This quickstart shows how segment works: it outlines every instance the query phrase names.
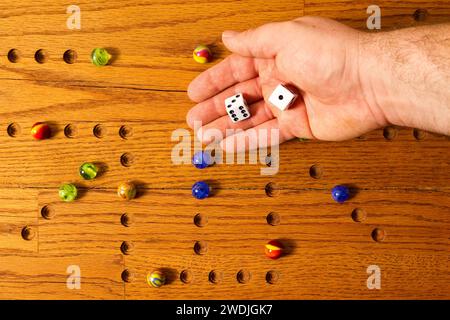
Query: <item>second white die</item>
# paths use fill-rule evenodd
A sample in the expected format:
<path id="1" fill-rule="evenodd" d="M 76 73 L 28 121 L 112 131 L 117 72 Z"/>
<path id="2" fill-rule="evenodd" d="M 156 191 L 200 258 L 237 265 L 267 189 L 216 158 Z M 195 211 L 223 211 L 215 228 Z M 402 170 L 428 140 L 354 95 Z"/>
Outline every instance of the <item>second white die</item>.
<path id="1" fill-rule="evenodd" d="M 297 97 L 298 96 L 281 84 L 279 84 L 272 93 L 269 98 L 269 102 L 275 107 L 283 111 L 290 107 Z"/>
<path id="2" fill-rule="evenodd" d="M 226 99 L 225 100 L 225 105 L 226 111 L 229 116 L 234 123 L 248 119 L 251 116 L 246 102 L 242 94 L 243 93 L 237 93 L 237 94 L 233 96 Z"/>

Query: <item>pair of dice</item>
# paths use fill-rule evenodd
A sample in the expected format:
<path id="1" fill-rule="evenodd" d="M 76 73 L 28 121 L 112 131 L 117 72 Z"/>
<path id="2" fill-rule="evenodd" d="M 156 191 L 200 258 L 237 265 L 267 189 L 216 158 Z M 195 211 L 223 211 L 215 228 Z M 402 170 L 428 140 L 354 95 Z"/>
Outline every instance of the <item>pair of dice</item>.
<path id="1" fill-rule="evenodd" d="M 235 95 L 226 99 L 225 100 L 225 104 L 226 110 L 229 116 L 234 123 L 248 119 L 251 115 L 248 109 L 247 104 L 241 92 Z M 297 95 L 281 84 L 279 84 L 269 97 L 269 103 L 276 107 L 282 111 L 286 110 L 293 103 L 297 96 Z"/>

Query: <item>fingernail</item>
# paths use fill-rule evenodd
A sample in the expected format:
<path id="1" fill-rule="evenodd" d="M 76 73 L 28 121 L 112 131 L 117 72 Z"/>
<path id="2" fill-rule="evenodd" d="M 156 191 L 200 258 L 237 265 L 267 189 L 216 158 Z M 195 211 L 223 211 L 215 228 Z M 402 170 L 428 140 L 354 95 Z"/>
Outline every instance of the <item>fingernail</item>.
<path id="1" fill-rule="evenodd" d="M 237 35 L 238 33 L 238 32 L 230 30 L 229 30 L 222 32 L 222 39 L 224 39 L 231 38 Z"/>

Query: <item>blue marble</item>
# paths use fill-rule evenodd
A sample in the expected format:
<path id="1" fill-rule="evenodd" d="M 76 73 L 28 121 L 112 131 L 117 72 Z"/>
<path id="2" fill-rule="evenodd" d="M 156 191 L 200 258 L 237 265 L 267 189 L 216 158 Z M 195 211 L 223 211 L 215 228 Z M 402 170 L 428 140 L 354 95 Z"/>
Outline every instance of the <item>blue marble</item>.
<path id="1" fill-rule="evenodd" d="M 334 187 L 331 192 L 332 193 L 332 197 L 336 202 L 341 203 L 342 203 L 348 200 L 350 196 L 350 192 L 348 188 L 346 186 L 342 185 L 338 185 Z"/>
<path id="2" fill-rule="evenodd" d="M 210 192 L 210 187 L 206 182 L 200 181 L 198 182 L 196 182 L 192 187 L 192 194 L 196 199 L 200 199 L 200 200 L 208 197 Z"/>
<path id="3" fill-rule="evenodd" d="M 203 169 L 207 167 L 212 164 L 212 159 L 209 151 L 200 151 L 195 153 L 192 159 L 192 163 L 195 167 L 199 169 Z"/>

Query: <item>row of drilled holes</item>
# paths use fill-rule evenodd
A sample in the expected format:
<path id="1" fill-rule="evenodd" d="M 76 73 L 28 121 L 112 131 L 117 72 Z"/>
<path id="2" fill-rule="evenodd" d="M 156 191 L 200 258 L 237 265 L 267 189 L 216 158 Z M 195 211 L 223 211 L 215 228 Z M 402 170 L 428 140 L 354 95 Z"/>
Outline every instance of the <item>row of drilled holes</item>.
<path id="1" fill-rule="evenodd" d="M 245 269 L 242 269 L 237 272 L 236 277 L 237 282 L 242 284 L 249 283 L 252 277 L 251 272 Z M 208 275 L 208 280 L 210 283 L 217 284 L 221 283 L 223 280 L 223 272 L 216 270 L 211 270 Z M 181 272 L 179 277 L 180 281 L 186 284 L 192 283 L 194 279 L 194 275 L 192 271 L 186 269 Z M 280 277 L 278 272 L 274 270 L 271 270 L 266 273 L 265 279 L 268 284 L 276 284 Z M 134 281 L 135 275 L 130 269 L 126 269 L 122 272 L 121 277 L 123 281 L 129 283 Z"/>
<path id="2" fill-rule="evenodd" d="M 363 222 L 367 219 L 367 214 L 365 210 L 361 208 L 355 208 L 351 213 L 351 217 L 354 222 Z M 270 212 L 266 217 L 266 223 L 272 226 L 277 226 L 281 224 L 281 214 L 274 212 Z M 199 213 L 193 217 L 193 222 L 197 227 L 201 228 L 207 226 L 209 219 L 205 214 Z M 121 224 L 126 227 L 129 227 L 134 224 L 134 215 L 127 213 L 123 213 L 120 218 Z M 54 218 L 55 214 L 53 210 L 51 210 L 50 206 L 43 206 L 41 210 L 41 215 L 44 219 L 49 220 Z"/>
<path id="3" fill-rule="evenodd" d="M 10 123 L 7 128 L 7 132 L 8 136 L 14 138 L 20 135 L 21 131 L 20 125 L 16 123 Z M 64 133 L 67 138 L 76 138 L 78 134 L 78 129 L 76 125 L 72 124 L 67 124 L 64 129 Z M 96 124 L 93 129 L 92 132 L 94 136 L 100 139 L 105 137 L 107 134 L 107 128 L 101 124 Z M 119 128 L 119 136 L 123 139 L 129 139 L 133 134 L 133 130 L 131 126 L 124 125 Z"/>
<path id="4" fill-rule="evenodd" d="M 351 212 L 351 217 L 354 222 L 362 222 L 366 220 L 367 216 L 366 211 L 361 208 L 356 208 Z M 270 212 L 266 217 L 267 223 L 273 226 L 279 225 L 281 222 L 281 218 L 279 214 L 274 212 Z M 377 242 L 381 242 L 385 239 L 386 233 L 383 229 L 379 228 L 375 228 L 371 234 L 372 239 Z M 275 183 L 268 183 L 265 188 L 266 195 L 270 197 L 274 197 L 279 193 L 279 189 Z M 195 223 L 195 218 L 194 221 Z"/>
<path id="5" fill-rule="evenodd" d="M 315 164 L 310 167 L 309 173 L 311 177 L 315 179 L 319 179 L 322 178 L 323 174 L 323 170 L 321 166 L 319 164 Z M 392 127 L 388 127 L 383 130 L 383 135 L 385 139 L 390 141 L 396 139 L 398 130 L 396 128 Z M 427 132 L 418 129 L 414 129 L 413 132 L 413 136 L 414 136 L 416 140 L 421 141 L 419 140 L 424 140 L 427 134 Z M 269 154 L 266 158 L 265 162 L 268 167 L 270 167 L 272 163 L 271 162 L 271 155 Z"/>
<path id="6" fill-rule="evenodd" d="M 48 61 L 49 55 L 46 50 L 42 49 L 40 49 L 35 52 L 34 57 L 35 61 L 40 64 L 42 64 Z M 77 58 L 77 54 L 75 50 L 70 49 L 66 51 L 65 51 L 63 55 L 63 61 L 67 63 L 68 64 L 74 64 Z M 7 55 L 8 59 L 11 63 L 17 63 L 20 61 L 21 57 L 21 52 L 17 49 L 10 49 Z"/>
<path id="7" fill-rule="evenodd" d="M 363 209 L 358 208 L 353 210 L 351 217 L 356 222 L 362 222 L 366 219 L 367 215 Z M 194 252 L 199 255 L 206 254 L 208 247 L 206 241 L 197 241 L 194 245 Z M 266 217 L 267 223 L 274 226 L 281 224 L 281 216 L 277 213 L 271 212 Z M 238 272 L 236 278 L 239 283 L 248 283 L 251 278 L 251 273 L 243 269 Z M 383 229 L 375 228 L 371 234 L 373 240 L 377 242 L 383 241 L 386 237 L 386 233 Z M 222 282 L 222 273 L 216 270 L 212 270 L 209 274 L 208 278 L 210 282 L 216 284 Z M 21 233 L 24 240 L 32 240 L 35 236 L 35 232 L 33 228 L 27 226 L 22 229 Z M 208 221 L 206 216 L 202 214 L 197 214 L 194 218 L 194 224 L 199 227 L 205 227 Z M 272 270 L 266 273 L 266 282 L 270 284 L 275 284 L 279 278 L 278 272 Z M 121 245 L 120 250 L 125 255 L 131 254 L 134 250 L 134 246 L 131 242 L 125 241 Z M 194 279 L 190 270 L 183 270 L 180 275 L 180 280 L 185 283 L 190 283 Z M 132 215 L 124 213 L 121 217 L 121 224 L 126 227 L 132 226 L 134 220 Z M 41 210 L 42 217 L 46 219 L 51 219 L 55 216 L 48 206 L 44 206 Z M 122 279 L 126 282 L 131 282 L 133 278 L 132 273 L 127 269 L 122 272 Z"/>
<path id="8" fill-rule="evenodd" d="M 385 127 L 383 130 L 383 135 L 385 139 L 389 141 L 393 140 L 397 137 L 398 133 L 398 129 L 394 127 L 390 126 L 389 127 Z M 427 132 L 419 129 L 413 129 L 413 135 L 415 139 L 419 141 L 425 139 L 427 135 Z"/>
<path id="9" fill-rule="evenodd" d="M 121 165 L 125 167 L 131 167 L 134 163 L 134 156 L 130 153 L 125 153 L 121 155 L 120 160 Z M 78 130 L 76 126 L 72 124 L 68 124 L 64 129 L 64 133 L 67 138 L 75 138 L 77 134 Z M 133 131 L 131 127 L 125 125 L 120 127 L 119 132 L 119 136 L 123 139 L 127 139 L 132 136 Z M 7 131 L 8 135 L 13 138 L 17 137 L 20 133 L 20 127 L 17 123 L 13 123 L 8 126 Z M 94 136 L 100 139 L 106 135 L 106 129 L 102 124 L 97 124 L 93 129 Z"/>
<path id="10" fill-rule="evenodd" d="M 354 222 L 363 222 L 367 219 L 367 214 L 365 210 L 361 208 L 355 208 L 351 213 L 351 217 Z M 270 212 L 266 217 L 266 223 L 272 226 L 277 226 L 281 224 L 281 217 L 279 213 L 274 212 Z M 193 223 L 198 227 L 205 227 L 208 223 L 208 218 L 205 214 L 199 213 L 193 217 Z M 121 215 L 120 220 L 121 224 L 126 227 L 130 227 L 134 222 L 134 218 L 132 214 L 125 213 Z M 54 218 L 55 214 L 50 206 L 43 206 L 41 209 L 41 216 L 45 219 L 49 220 Z"/>
<path id="11" fill-rule="evenodd" d="M 364 209 L 356 208 L 351 212 L 351 217 L 354 222 L 363 222 L 367 219 L 367 214 Z M 272 226 L 277 226 L 281 224 L 281 216 L 275 212 L 270 212 L 266 218 L 267 223 Z M 197 227 L 205 227 L 208 223 L 208 217 L 203 214 L 195 214 L 193 221 Z M 122 225 L 129 228 L 134 222 L 133 214 L 123 213 L 120 219 Z M 207 251 L 207 243 L 203 241 L 197 241 L 194 246 L 194 251 L 198 254 L 205 254 Z M 55 214 L 48 205 L 41 208 L 41 215 L 44 219 L 49 220 L 54 218 Z M 35 233 L 31 227 L 27 226 L 22 229 L 22 237 L 26 240 L 33 240 Z M 122 253 L 130 254 L 134 247 L 131 243 L 124 241 L 121 247 Z M 378 241 L 382 241 L 384 237 L 380 237 L 380 235 L 374 236 L 375 234 L 379 234 L 380 228 L 373 229 L 372 236 L 373 240 Z"/>
<path id="12" fill-rule="evenodd" d="M 63 55 L 63 60 L 68 64 L 74 64 L 77 58 L 77 54 L 75 50 L 71 49 L 65 51 Z M 36 62 L 41 64 L 45 63 L 48 59 L 48 53 L 44 49 L 40 49 L 35 52 L 34 57 Z M 11 63 L 16 63 L 20 61 L 21 55 L 20 51 L 17 49 L 10 49 L 7 55 L 8 59 Z M 417 21 L 424 21 L 428 15 L 428 11 L 425 9 L 417 9 L 413 14 L 413 18 Z"/>
<path id="13" fill-rule="evenodd" d="M 362 222 L 366 220 L 367 216 L 366 211 L 360 208 L 357 208 L 352 211 L 351 216 L 352 220 L 356 222 Z M 208 251 L 208 243 L 205 241 L 196 241 L 193 247 L 194 252 L 198 255 L 205 255 Z M 269 225 L 276 226 L 281 223 L 281 218 L 279 214 L 274 212 L 272 212 L 267 215 L 266 220 Z M 372 239 L 377 242 L 380 242 L 384 240 L 386 235 L 384 230 L 379 228 L 375 228 L 371 234 Z M 208 221 L 207 217 L 202 214 L 197 214 L 194 218 L 194 224 L 199 227 L 205 227 Z M 130 242 L 124 241 L 121 246 L 121 252 L 126 255 L 131 254 L 134 250 L 134 245 Z M 125 226 L 129 227 L 132 223 L 133 217 L 127 214 L 123 214 L 121 218 L 121 223 Z"/>
<path id="14" fill-rule="evenodd" d="M 383 135 L 385 139 L 390 141 L 395 139 L 398 134 L 398 129 L 394 127 L 386 127 L 383 131 Z M 78 129 L 76 125 L 72 124 L 68 124 L 64 129 L 64 133 L 67 138 L 75 138 L 78 134 Z M 10 123 L 7 128 L 7 134 L 11 137 L 16 137 L 20 134 L 21 130 L 20 125 L 16 123 Z M 96 124 L 93 129 L 93 135 L 98 138 L 102 138 L 106 136 L 107 130 L 105 126 L 101 124 Z M 129 139 L 133 134 L 133 129 L 129 126 L 125 125 L 120 127 L 119 132 L 120 137 L 124 139 Z M 416 140 L 423 140 L 427 136 L 427 132 L 419 129 L 413 129 L 413 135 Z M 266 162 L 267 166 L 271 166 L 271 159 L 270 155 L 266 157 Z M 359 139 L 364 139 L 364 137 L 360 137 Z"/>

